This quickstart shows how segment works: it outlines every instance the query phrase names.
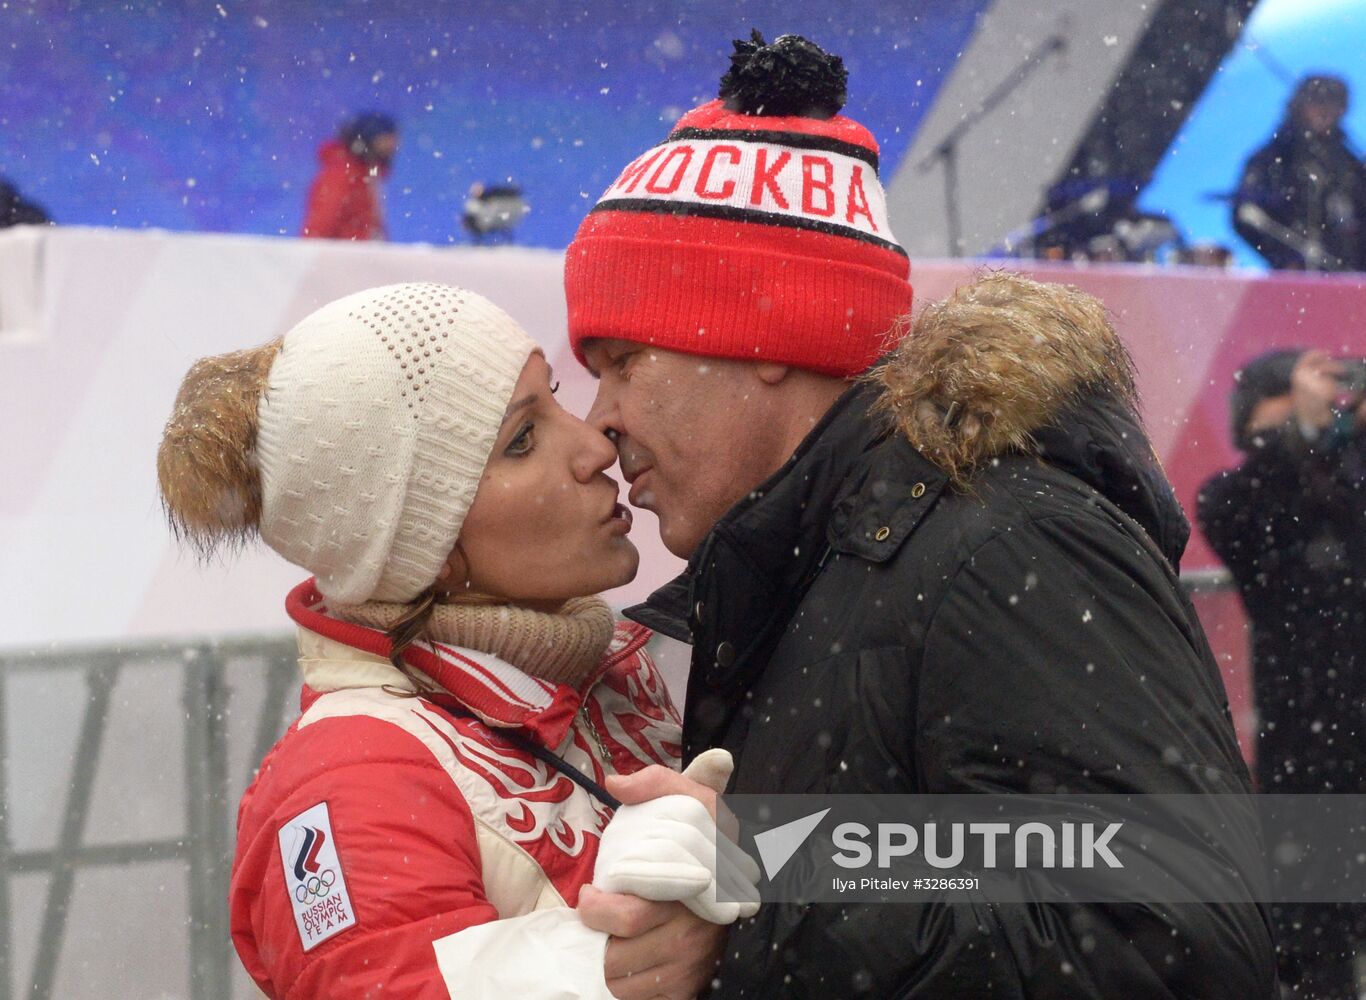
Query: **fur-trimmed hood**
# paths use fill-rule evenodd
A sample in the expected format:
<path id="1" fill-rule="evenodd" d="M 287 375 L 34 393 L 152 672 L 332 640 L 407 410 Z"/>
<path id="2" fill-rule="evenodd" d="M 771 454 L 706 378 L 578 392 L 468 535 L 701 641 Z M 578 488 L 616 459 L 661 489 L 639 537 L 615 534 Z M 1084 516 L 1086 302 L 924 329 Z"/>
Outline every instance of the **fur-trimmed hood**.
<path id="1" fill-rule="evenodd" d="M 970 491 L 976 472 L 996 458 L 1009 453 L 1031 453 L 1088 483 L 1141 524 L 1175 567 L 1189 537 L 1189 525 L 1141 424 L 1132 362 L 1099 300 L 1073 288 L 1036 282 L 1003 272 L 984 277 L 925 309 L 899 345 L 871 375 L 882 392 L 876 406 L 925 457 L 942 469 L 956 488 Z"/>

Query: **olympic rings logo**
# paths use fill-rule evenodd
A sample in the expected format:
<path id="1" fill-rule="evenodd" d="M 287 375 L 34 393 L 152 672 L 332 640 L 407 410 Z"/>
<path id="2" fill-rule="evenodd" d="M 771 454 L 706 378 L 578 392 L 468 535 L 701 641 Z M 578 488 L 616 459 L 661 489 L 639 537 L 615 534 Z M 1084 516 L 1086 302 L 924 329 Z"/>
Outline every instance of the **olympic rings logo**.
<path id="1" fill-rule="evenodd" d="M 336 879 L 336 873 L 331 869 L 324 869 L 319 875 L 313 876 L 295 887 L 295 898 L 299 903 L 308 904 L 327 896 Z"/>

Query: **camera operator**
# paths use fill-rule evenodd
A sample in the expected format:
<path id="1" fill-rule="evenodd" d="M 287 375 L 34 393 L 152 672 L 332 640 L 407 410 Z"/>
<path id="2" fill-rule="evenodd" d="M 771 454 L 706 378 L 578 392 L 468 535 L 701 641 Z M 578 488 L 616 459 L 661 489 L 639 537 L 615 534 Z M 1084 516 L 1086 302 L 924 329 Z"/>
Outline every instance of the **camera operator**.
<path id="1" fill-rule="evenodd" d="M 1366 746 L 1363 742 L 1363 676 L 1366 672 L 1366 373 L 1366 362 L 1333 358 L 1320 351 L 1281 350 L 1259 356 L 1238 373 L 1231 403 L 1234 441 L 1247 457 L 1239 467 L 1217 474 L 1202 487 L 1197 511 L 1202 530 L 1236 580 L 1251 626 L 1254 695 L 1259 718 L 1255 770 L 1261 791 L 1271 793 L 1358 793 L 1366 791 Z M 1311 997 L 1355 997 L 1352 963 L 1359 934 L 1352 927 L 1352 912 L 1328 905 L 1275 907 L 1282 978 Z"/>

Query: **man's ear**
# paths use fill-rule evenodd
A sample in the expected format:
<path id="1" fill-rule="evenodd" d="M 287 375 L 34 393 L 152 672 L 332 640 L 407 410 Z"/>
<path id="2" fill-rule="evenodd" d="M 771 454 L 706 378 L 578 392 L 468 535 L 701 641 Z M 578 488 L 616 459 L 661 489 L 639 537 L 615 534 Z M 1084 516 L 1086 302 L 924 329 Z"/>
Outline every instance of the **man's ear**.
<path id="1" fill-rule="evenodd" d="M 776 386 L 785 379 L 791 370 L 791 366 L 767 362 L 756 363 L 756 371 L 759 379 L 767 385 Z"/>

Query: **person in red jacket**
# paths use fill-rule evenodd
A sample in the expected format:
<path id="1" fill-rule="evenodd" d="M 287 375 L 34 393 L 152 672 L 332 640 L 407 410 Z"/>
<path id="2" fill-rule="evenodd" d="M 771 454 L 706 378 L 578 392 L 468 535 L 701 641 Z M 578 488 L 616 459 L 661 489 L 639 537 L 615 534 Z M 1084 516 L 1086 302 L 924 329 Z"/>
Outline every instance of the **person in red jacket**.
<path id="1" fill-rule="evenodd" d="M 306 237 L 352 240 L 384 240 L 388 238 L 383 214 L 382 182 L 389 174 L 399 141 L 397 124 L 391 116 L 375 113 L 363 113 L 343 124 L 336 138 L 327 141 L 319 149 L 320 169 L 310 188 L 302 234 Z"/>
<path id="2" fill-rule="evenodd" d="M 639 626 L 617 623 L 597 593 L 628 581 L 638 568 L 629 515 L 605 471 L 616 455 L 610 442 L 556 404 L 551 369 L 536 344 L 505 313 L 472 292 L 440 285 L 406 283 L 361 292 L 324 306 L 270 345 L 199 361 L 184 379 L 158 453 L 158 483 L 174 530 L 202 549 L 255 536 L 314 576 L 291 591 L 285 609 L 297 625 L 303 686 L 300 716 L 267 756 L 241 803 L 229 897 L 233 945 L 259 988 L 271 998 L 465 997 L 602 1000 L 693 996 L 710 975 L 721 925 L 757 911 L 757 869 L 716 836 L 708 806 L 729 776 L 729 755 L 717 750 L 679 776 L 680 723 Z M 649 938 L 613 939 L 579 907 L 591 882 L 609 900 L 633 898 L 660 923 Z"/>

